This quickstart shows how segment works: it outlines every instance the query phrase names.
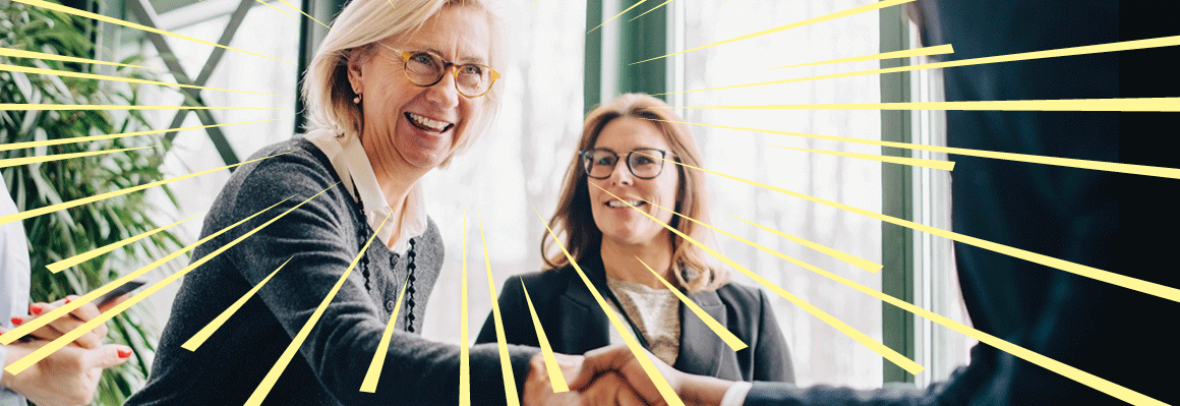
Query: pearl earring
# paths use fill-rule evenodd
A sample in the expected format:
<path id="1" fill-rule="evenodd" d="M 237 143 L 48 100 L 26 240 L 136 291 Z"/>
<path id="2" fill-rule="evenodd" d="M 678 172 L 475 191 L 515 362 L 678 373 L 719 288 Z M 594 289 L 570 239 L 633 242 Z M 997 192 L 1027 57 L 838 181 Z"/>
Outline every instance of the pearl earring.
<path id="1" fill-rule="evenodd" d="M 353 100 L 354 104 L 360 104 L 362 100 L 362 96 L 363 95 L 359 94 Z"/>

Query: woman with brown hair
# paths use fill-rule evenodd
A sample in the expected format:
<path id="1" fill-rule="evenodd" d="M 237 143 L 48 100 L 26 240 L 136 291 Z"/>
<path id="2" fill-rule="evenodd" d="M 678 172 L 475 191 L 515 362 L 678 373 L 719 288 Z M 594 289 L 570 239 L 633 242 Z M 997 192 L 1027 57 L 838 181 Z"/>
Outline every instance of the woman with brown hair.
<path id="1" fill-rule="evenodd" d="M 558 207 L 548 225 L 565 240 L 562 244 L 621 319 L 627 321 L 638 341 L 655 356 L 680 371 L 732 380 L 794 382 L 789 350 L 765 294 L 756 289 L 730 283 L 728 270 L 713 264 L 705 252 L 648 218 L 645 213 L 698 241 L 706 241 L 706 229 L 659 207 L 667 208 L 707 223 L 707 195 L 701 174 L 664 160 L 700 166 L 700 156 L 693 136 L 658 98 L 639 94 L 626 94 L 588 113 L 577 153 L 568 169 Z M 581 355 L 590 350 L 623 342 L 579 275 L 548 235 L 542 240 L 542 254 L 549 269 L 521 276 L 553 351 Z M 512 279 L 504 285 L 499 302 L 507 344 L 540 346 L 521 284 Z M 734 352 L 663 283 L 660 278 L 676 287 L 749 347 Z M 490 314 L 476 342 L 496 342 L 494 325 Z"/>

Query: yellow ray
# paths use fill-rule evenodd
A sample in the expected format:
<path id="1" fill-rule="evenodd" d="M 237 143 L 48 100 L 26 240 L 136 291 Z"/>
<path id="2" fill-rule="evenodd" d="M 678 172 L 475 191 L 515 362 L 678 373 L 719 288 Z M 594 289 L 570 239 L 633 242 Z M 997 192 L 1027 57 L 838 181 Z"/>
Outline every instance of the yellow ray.
<path id="1" fill-rule="evenodd" d="M 467 251 L 466 236 L 465 215 L 462 221 L 462 232 L 461 237 L 463 254 L 462 269 L 462 276 L 461 321 L 460 364 L 459 403 L 460 406 L 471 406 L 470 395 L 470 367 L 469 344 L 470 346 L 468 320 L 469 320 Z"/>
<path id="2" fill-rule="evenodd" d="M 954 52 L 951 44 L 905 50 L 854 57 L 802 64 L 784 66 L 768 68 L 766 69 L 778 69 L 809 66 L 864 61 L 878 60 L 919 56 L 950 54 Z"/>
<path id="3" fill-rule="evenodd" d="M 613 17 L 605 21 L 587 32 L 587 34 L 591 33 L 601 27 L 613 20 L 626 13 L 648 0 L 641 0 L 636 3 L 630 7 L 619 13 Z"/>
<path id="4" fill-rule="evenodd" d="M 125 21 L 110 17 L 88 12 L 42 0 L 13 0 L 13 1 L 77 16 L 101 21 L 113 24 L 181 39 L 218 47 L 287 63 L 294 64 L 293 62 L 278 59 L 202 40 L 138 24 Z"/>
<path id="5" fill-rule="evenodd" d="M 34 74 L 39 74 L 66 77 L 135 83 L 148 84 L 172 87 L 190 88 L 206 90 L 210 90 L 280 97 L 287 97 L 282 95 L 210 87 L 172 83 L 148 80 L 84 73 L 10 65 L 0 64 L 0 71 L 7 71 Z"/>
<path id="6" fill-rule="evenodd" d="M 380 376 L 386 357 L 392 335 L 404 296 L 408 280 L 401 289 L 394 309 L 388 322 L 373 358 L 360 388 L 360 392 L 375 393 Z"/>
<path id="7" fill-rule="evenodd" d="M 739 181 L 755 186 L 797 197 L 839 209 L 859 214 L 918 231 L 924 232 L 1031 262 L 1151 295 L 1174 301 L 1180 302 L 1180 289 L 1161 285 L 1052 257 L 932 227 L 807 195 L 768 185 L 669 160 L 664 161 Z"/>
<path id="8" fill-rule="evenodd" d="M 536 312 L 530 296 L 522 278 L 520 278 L 522 289 L 525 295 L 539 343 L 543 356 L 554 393 L 560 393 L 569 391 L 568 385 L 557 362 L 554 353 L 544 332 L 543 327 Z"/>
<path id="9" fill-rule="evenodd" d="M 0 160 L 0 168 L 47 162 L 77 158 L 115 153 L 156 147 L 158 146 L 146 146 L 142 147 L 138 147 L 121 149 L 93 151 L 77 153 L 61 154 L 38 156 L 16 158 L 4 159 Z"/>
<path id="10" fill-rule="evenodd" d="M 73 257 L 52 263 L 46 266 L 51 272 L 56 273 L 92 259 L 132 243 L 151 236 L 159 232 L 201 216 L 201 213 L 186 219 L 182 220 L 123 240 L 119 242 L 110 244 Z"/>
<path id="11" fill-rule="evenodd" d="M 510 406 L 520 406 L 519 399 L 507 345 L 501 316 L 497 298 L 498 296 L 494 286 L 494 280 L 490 264 L 490 258 L 488 254 L 483 230 L 481 217 L 477 217 L 484 254 L 493 313 L 494 323 L 496 332 L 507 405 Z"/>
<path id="12" fill-rule="evenodd" d="M 74 105 L 52 104 L 0 104 L 0 111 L 59 111 L 66 110 L 70 111 L 113 110 L 214 110 L 235 109 L 246 110 L 277 109 L 279 108 L 256 107 L 214 107 L 202 106 L 198 107 L 190 106 L 140 106 L 118 105 Z"/>
<path id="13" fill-rule="evenodd" d="M 229 249 L 323 193 L 335 186 L 333 185 L 311 197 L 240 237 L 195 261 L 179 271 L 154 284 L 143 292 L 134 296 L 69 332 L 6 367 L 5 370 L 15 375 L 35 364 L 57 350 L 71 343 L 79 337 L 95 328 L 121 313 L 133 305 L 149 297 L 156 292 Z M 72 301 L 67 305 L 76 303 L 77 301 Z M 59 310 L 66 307 L 62 306 Z"/>
<path id="14" fill-rule="evenodd" d="M 294 257 L 292 256 L 249 291 L 182 345 L 181 347 L 190 351 L 195 351 L 213 334 L 227 321 L 275 275 Z"/>
<path id="15" fill-rule="evenodd" d="M 35 141 L 7 144 L 0 145 L 0 151 L 64 144 L 85 142 L 128 137 L 169 132 L 172 131 L 181 131 L 245 124 L 282 120 L 280 119 L 268 119 L 255 121 L 190 127 L 122 133 L 118 134 L 100 135 Z"/>
<path id="16" fill-rule="evenodd" d="M 195 242 L 135 271 L 105 285 L 34 319 L 26 322 L 14 329 L 0 336 L 0 344 L 7 345 L 59 318 L 117 288 L 168 262 L 234 228 L 290 199 L 287 198 L 234 224 Z"/>
<path id="17" fill-rule="evenodd" d="M 120 190 L 97 195 L 48 206 L 0 217 L 0 225 L 70 208 L 150 188 L 226 169 L 283 155 L 291 152 L 284 153 L 270 156 L 191 174 L 149 183 Z"/>
<path id="18" fill-rule="evenodd" d="M 777 230 L 761 226 L 761 225 L 731 215 L 729 216 L 736 219 L 761 228 L 772 233 L 799 243 L 862 269 L 876 274 L 883 266 L 874 262 L 818 244 Z"/>
<path id="19" fill-rule="evenodd" d="M 868 75 L 873 75 L 900 72 L 1006 62 L 1103 53 L 1121 51 L 1153 48 L 1180 45 L 1180 36 L 1172 36 L 1150 39 L 1138 40 L 1086 46 L 986 57 L 944 62 L 914 65 L 891 68 L 825 75 L 801 78 L 708 88 L 657 94 L 655 96 L 663 95 L 766 85 Z"/>
<path id="20" fill-rule="evenodd" d="M 536 0 L 533 5 L 532 8 L 535 8 L 536 5 L 540 3 L 538 2 L 541 0 Z"/>
<path id="21" fill-rule="evenodd" d="M 365 255 L 368 248 L 389 218 L 391 214 L 383 220 L 343 274 L 293 340 L 288 346 L 278 360 L 246 402 L 244 406 L 260 406 L 281 375 L 310 333 L 361 258 Z"/>
<path id="22" fill-rule="evenodd" d="M 801 266 L 820 275 L 872 296 L 890 304 L 949 328 L 1025 360 L 1134 405 L 1165 405 L 1163 403 L 1113 383 L 1006 341 L 962 324 L 904 301 L 839 276 L 743 238 L 708 225 L 679 213 L 671 211 L 680 217 L 704 226 L 775 256 Z M 768 227 L 750 223 L 769 231 Z"/>
<path id="23" fill-rule="evenodd" d="M 0 48 L 0 56 L 20 58 L 28 58 L 48 60 L 56 60 L 60 61 L 93 64 L 109 65 L 145 69 L 155 69 L 148 67 L 89 59 L 59 55 L 21 50 L 6 48 Z"/>
<path id="24" fill-rule="evenodd" d="M 279 0 L 284 4 L 298 11 L 308 18 L 318 23 L 326 28 L 330 31 L 331 27 L 321 22 L 293 5 L 285 0 Z"/>
<path id="25" fill-rule="evenodd" d="M 278 8 L 264 1 L 260 0 L 256 0 L 257 2 L 267 6 L 280 13 L 288 17 L 297 21 L 299 19 L 285 12 L 284 12 Z"/>
<path id="26" fill-rule="evenodd" d="M 800 109 L 805 110 L 828 109 L 863 110 L 941 110 L 964 111 L 1037 111 L 1150 112 L 1180 112 L 1180 98 L 1135 98 L 1089 99 L 1039 100 L 972 101 L 946 102 L 869 103 L 837 104 L 760 105 L 726 106 L 654 107 L 655 108 L 691 109 Z"/>
<path id="27" fill-rule="evenodd" d="M 778 148 L 831 155 L 869 160 L 935 169 L 939 170 L 952 171 L 954 167 L 955 163 L 951 161 L 934 160 L 891 156 L 832 151 L 807 149 L 781 146 L 770 146 L 773 148 Z"/>
<path id="28" fill-rule="evenodd" d="M 847 324 L 794 295 L 712 249 L 639 209 L 612 193 L 593 183 L 589 183 L 609 194 L 682 238 L 751 278 L 756 282 L 783 297 L 851 338 L 912 374 L 918 374 L 926 368 Z"/>
<path id="29" fill-rule="evenodd" d="M 723 326 L 686 296 L 678 289 L 668 282 L 641 259 L 637 255 L 636 258 L 642 264 L 662 283 L 673 293 L 695 314 L 728 345 L 735 351 L 738 351 L 748 347 L 748 346 L 725 327 Z"/>
<path id="30" fill-rule="evenodd" d="M 666 55 L 632 63 L 631 65 L 643 63 L 689 52 L 748 39 L 760 36 L 779 32 L 812 24 L 879 9 L 910 2 L 915 0 L 884 0 L 842 11 L 762 31 L 727 40 L 722 41 Z"/>
<path id="31" fill-rule="evenodd" d="M 647 375 L 658 390 L 665 402 L 670 406 L 681 406 L 685 405 L 676 392 L 661 374 L 627 327 L 618 317 L 585 274 L 569 252 L 546 222 L 543 216 L 534 207 L 534 210 L 547 230 L 589 290 L 599 305 L 637 360 Z"/>
<path id="32" fill-rule="evenodd" d="M 755 132 L 856 143 L 906 149 L 927 151 L 968 156 L 1068 167 L 1123 173 L 1180 179 L 1180 169 L 1097 161 L 989 151 L 971 149 L 924 145 L 908 143 L 861 139 L 857 138 L 819 135 L 789 132 L 684 122 L 669 121 L 676 123 L 699 126 Z"/>
<path id="33" fill-rule="evenodd" d="M 639 15 L 629 20 L 629 22 L 637 19 L 660 8 L 665 5 L 675 0 L 666 0 L 666 1 Z"/>

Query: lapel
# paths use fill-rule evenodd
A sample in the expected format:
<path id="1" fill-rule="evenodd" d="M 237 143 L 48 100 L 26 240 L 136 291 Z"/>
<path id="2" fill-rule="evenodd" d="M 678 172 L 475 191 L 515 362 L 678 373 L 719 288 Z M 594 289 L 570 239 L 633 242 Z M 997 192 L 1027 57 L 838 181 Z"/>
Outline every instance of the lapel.
<path id="1" fill-rule="evenodd" d="M 570 276 L 566 289 L 559 302 L 561 316 L 563 320 L 561 333 L 562 335 L 561 348 L 554 348 L 555 351 L 570 354 L 583 354 L 588 351 L 609 345 L 609 320 L 572 266 L 567 266 Z M 601 259 L 596 255 L 586 255 L 579 264 L 585 274 L 602 294 L 606 287 L 605 276 L 601 267 Z"/>
<path id="2" fill-rule="evenodd" d="M 681 328 L 679 353 L 673 367 L 678 370 L 692 374 L 717 377 L 726 352 L 729 348 L 694 312 L 681 302 L 680 307 Z M 688 297 L 722 326 L 728 327 L 725 307 L 716 292 L 708 291 L 688 295 Z"/>

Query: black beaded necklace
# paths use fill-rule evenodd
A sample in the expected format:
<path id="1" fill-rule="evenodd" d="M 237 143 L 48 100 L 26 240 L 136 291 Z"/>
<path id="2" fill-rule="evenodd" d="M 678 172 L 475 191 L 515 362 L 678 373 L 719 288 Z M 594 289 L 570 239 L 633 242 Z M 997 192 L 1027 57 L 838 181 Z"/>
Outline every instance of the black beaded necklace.
<path id="1" fill-rule="evenodd" d="M 414 296 L 416 291 L 414 284 L 416 280 L 415 273 L 416 268 L 415 261 L 415 238 L 409 238 L 409 248 L 405 256 L 408 258 L 407 269 L 406 303 L 407 307 L 405 329 L 408 333 L 415 333 L 414 322 L 416 318 L 414 314 L 415 301 Z M 358 215 L 361 224 L 358 228 L 358 251 L 364 249 L 364 245 L 371 237 L 367 220 L 364 208 L 364 202 L 360 199 L 360 195 L 354 185 L 354 190 L 358 203 Z M 368 268 L 368 255 L 366 253 L 361 255 L 360 266 L 365 282 L 365 288 L 367 292 L 371 292 L 370 279 L 370 272 Z"/>

